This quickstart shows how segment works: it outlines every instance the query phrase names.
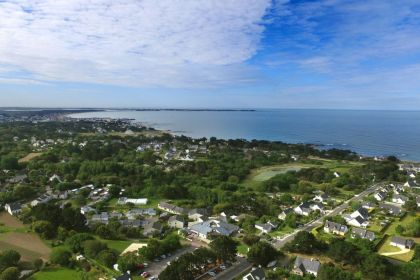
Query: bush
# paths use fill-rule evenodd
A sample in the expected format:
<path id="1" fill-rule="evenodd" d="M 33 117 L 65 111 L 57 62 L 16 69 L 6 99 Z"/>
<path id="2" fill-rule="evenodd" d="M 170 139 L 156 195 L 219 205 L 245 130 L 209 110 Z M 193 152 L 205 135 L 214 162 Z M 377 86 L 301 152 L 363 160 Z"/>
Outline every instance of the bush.
<path id="1" fill-rule="evenodd" d="M 56 264 L 63 266 L 68 266 L 72 263 L 71 262 L 72 253 L 68 250 L 64 248 L 54 248 L 50 256 L 50 259 L 51 263 Z"/>

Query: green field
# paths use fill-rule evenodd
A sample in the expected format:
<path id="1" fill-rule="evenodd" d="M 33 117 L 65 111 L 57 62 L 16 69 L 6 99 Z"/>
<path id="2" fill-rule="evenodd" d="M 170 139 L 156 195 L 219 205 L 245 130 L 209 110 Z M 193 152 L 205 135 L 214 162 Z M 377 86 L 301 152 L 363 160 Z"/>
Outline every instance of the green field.
<path id="1" fill-rule="evenodd" d="M 398 221 L 398 219 L 397 219 L 389 226 L 385 232 L 385 234 L 387 234 L 391 236 L 396 235 L 398 235 L 395 230 L 398 225 L 405 227 L 411 223 L 418 217 L 420 217 L 420 213 L 417 213 L 417 215 L 411 215 L 407 214 L 402 220 L 403 221 Z M 420 238 L 418 237 L 406 237 L 412 239 L 418 244 L 420 243 Z"/>
<path id="2" fill-rule="evenodd" d="M 120 253 L 124 251 L 129 245 L 133 243 L 133 241 L 121 240 L 110 240 L 100 239 L 100 240 L 108 245 L 108 247 L 117 251 Z"/>
<path id="3" fill-rule="evenodd" d="M 349 169 L 353 167 L 362 165 L 362 163 L 356 162 L 342 161 L 313 158 L 314 163 L 299 163 L 299 162 L 268 166 L 262 167 L 252 170 L 250 175 L 244 180 L 243 185 L 251 187 L 255 187 L 267 180 L 279 174 L 283 174 L 289 171 L 298 171 L 305 168 L 317 167 L 320 168 L 325 168 L 341 173 L 346 173 Z"/>
<path id="4" fill-rule="evenodd" d="M 29 279 L 36 280 L 73 280 L 82 279 L 82 273 L 77 271 L 64 268 L 51 268 L 43 270 L 37 273 L 32 277 Z"/>

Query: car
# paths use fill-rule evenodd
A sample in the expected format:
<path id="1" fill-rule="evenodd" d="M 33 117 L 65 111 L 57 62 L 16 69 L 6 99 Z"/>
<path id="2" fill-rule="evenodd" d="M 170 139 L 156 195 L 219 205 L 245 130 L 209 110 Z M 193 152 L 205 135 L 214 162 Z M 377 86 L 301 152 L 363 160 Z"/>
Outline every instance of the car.
<path id="1" fill-rule="evenodd" d="M 152 261 L 157 262 L 161 261 L 160 260 L 159 258 L 156 258 Z"/>
<path id="2" fill-rule="evenodd" d="M 168 267 L 171 263 L 169 260 L 167 263 Z"/>
<path id="3" fill-rule="evenodd" d="M 169 253 L 168 252 L 167 257 L 171 257 L 171 253 Z"/>
<path id="4" fill-rule="evenodd" d="M 208 272 L 208 273 L 210 276 L 215 277 L 216 275 L 216 273 L 212 271 Z"/>
<path id="5" fill-rule="evenodd" d="M 162 259 L 166 259 L 166 254 L 165 256 L 164 254 L 159 257 Z"/>
<path id="6" fill-rule="evenodd" d="M 145 278 L 146 278 L 150 276 L 151 274 L 148 272 L 144 272 L 140 275 Z"/>
<path id="7" fill-rule="evenodd" d="M 149 266 L 148 263 L 143 263 L 144 268 L 145 267 L 148 267 Z"/>
<path id="8" fill-rule="evenodd" d="M 221 265 L 220 268 L 220 269 L 225 270 L 226 268 L 226 266 L 225 265 Z"/>

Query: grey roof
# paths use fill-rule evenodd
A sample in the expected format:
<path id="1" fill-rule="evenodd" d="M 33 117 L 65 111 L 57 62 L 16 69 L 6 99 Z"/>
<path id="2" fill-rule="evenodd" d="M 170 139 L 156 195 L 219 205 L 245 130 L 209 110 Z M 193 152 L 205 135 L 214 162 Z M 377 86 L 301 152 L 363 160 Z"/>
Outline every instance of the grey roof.
<path id="1" fill-rule="evenodd" d="M 21 210 L 21 204 L 18 202 L 12 202 L 14 203 L 10 203 L 8 204 L 12 212 L 15 211 Z"/>
<path id="2" fill-rule="evenodd" d="M 375 239 L 375 235 L 374 232 L 369 231 L 365 229 L 357 228 L 353 227 L 355 228 L 352 228 L 352 237 L 358 237 L 364 239 L 369 239 L 367 240 L 373 241 Z"/>
<path id="3" fill-rule="evenodd" d="M 406 196 L 398 194 L 394 194 L 392 198 L 393 200 L 396 199 L 394 200 L 400 199 L 405 202 L 406 202 L 410 199 Z"/>
<path id="4" fill-rule="evenodd" d="M 248 277 L 248 279 L 257 280 L 261 280 L 265 278 L 265 273 L 263 269 L 262 268 L 258 268 L 253 270 L 247 275 Z M 250 275 L 253 278 L 249 278 Z"/>
<path id="5" fill-rule="evenodd" d="M 414 244 L 414 240 L 410 239 L 406 239 L 398 236 L 393 236 L 391 240 L 391 242 L 396 244 L 399 245 L 406 246 L 411 248 Z"/>
<path id="6" fill-rule="evenodd" d="M 401 208 L 395 205 L 386 203 L 381 203 L 379 207 L 382 209 L 386 210 L 390 213 L 397 216 L 397 215 L 401 214 L 402 210 Z"/>
<path id="7" fill-rule="evenodd" d="M 180 214 L 188 214 L 189 210 L 166 202 L 160 202 L 158 205 L 158 207 L 165 209 L 167 209 L 175 213 Z"/>
<path id="8" fill-rule="evenodd" d="M 316 260 L 309 259 L 303 258 L 298 256 L 295 261 L 294 266 L 294 268 L 299 270 L 303 273 L 309 272 L 313 272 L 317 273 L 320 267 L 320 262 Z"/>
<path id="9" fill-rule="evenodd" d="M 358 216 L 354 219 L 360 224 L 362 224 L 366 222 L 366 221 L 362 216 Z"/>
<path id="10" fill-rule="evenodd" d="M 330 231 L 336 231 L 346 233 L 348 230 L 347 226 L 337 223 L 330 221 L 326 221 L 325 226 L 323 227 L 327 227 Z"/>
<path id="11" fill-rule="evenodd" d="M 204 235 L 206 235 L 212 232 L 227 236 L 238 230 L 239 230 L 239 226 L 233 225 L 223 221 L 212 220 L 208 220 L 201 223 L 198 223 L 191 226 L 190 229 Z"/>
<path id="12" fill-rule="evenodd" d="M 186 221 L 184 217 L 180 215 L 173 215 L 175 216 L 171 216 L 168 220 L 168 222 L 180 222 L 185 223 L 185 221 Z"/>

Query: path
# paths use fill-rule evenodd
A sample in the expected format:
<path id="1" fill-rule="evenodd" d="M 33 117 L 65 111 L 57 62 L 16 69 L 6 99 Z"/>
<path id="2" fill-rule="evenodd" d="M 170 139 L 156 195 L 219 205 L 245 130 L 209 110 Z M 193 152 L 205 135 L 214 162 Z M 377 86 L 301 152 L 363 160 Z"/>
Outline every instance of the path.
<path id="1" fill-rule="evenodd" d="M 382 253 L 379 255 L 386 256 L 392 256 L 396 255 L 405 254 L 410 252 L 410 249 L 405 248 L 405 249 L 400 250 L 402 251 L 394 252 Z"/>

